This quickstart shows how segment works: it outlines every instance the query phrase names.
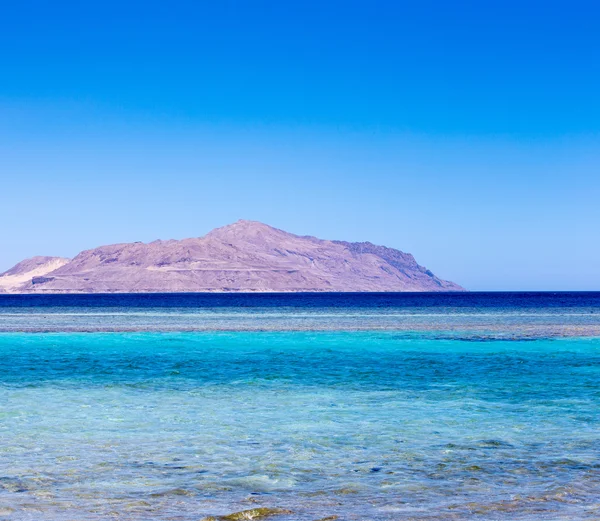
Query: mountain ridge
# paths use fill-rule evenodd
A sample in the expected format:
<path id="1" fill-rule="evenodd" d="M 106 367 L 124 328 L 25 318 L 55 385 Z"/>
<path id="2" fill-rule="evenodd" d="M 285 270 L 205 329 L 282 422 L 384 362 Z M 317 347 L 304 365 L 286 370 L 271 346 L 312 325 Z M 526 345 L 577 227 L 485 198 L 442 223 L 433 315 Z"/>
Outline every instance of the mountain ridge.
<path id="1" fill-rule="evenodd" d="M 149 243 L 138 242 L 107 245 L 82 251 L 72 259 L 38 257 L 23 261 L 0 276 L 0 291 L 11 293 L 95 293 L 128 292 L 246 292 L 399 291 L 465 291 L 458 284 L 437 278 L 430 270 L 418 264 L 410 253 L 366 242 L 350 242 L 295 235 L 256 221 L 239 220 L 235 223 L 214 229 L 202 237 L 177 240 L 156 240 Z M 44 259 L 50 269 L 42 270 L 39 259 Z M 19 285 L 14 284 L 15 280 L 24 280 Z M 12 285 L 6 282 L 11 277 Z"/>

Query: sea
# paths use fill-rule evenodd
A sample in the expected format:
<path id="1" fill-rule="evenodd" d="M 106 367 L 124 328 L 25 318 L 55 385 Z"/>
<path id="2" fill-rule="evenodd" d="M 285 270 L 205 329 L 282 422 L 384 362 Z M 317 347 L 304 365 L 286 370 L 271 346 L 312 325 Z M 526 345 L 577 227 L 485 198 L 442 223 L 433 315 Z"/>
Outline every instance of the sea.
<path id="1" fill-rule="evenodd" d="M 206 294 L 0 295 L 0 520 L 46 521 L 147 520 L 197 521 L 255 509 L 250 513 L 222 518 L 235 521 L 281 509 L 273 521 L 360 520 L 600 520 L 600 293 Z"/>

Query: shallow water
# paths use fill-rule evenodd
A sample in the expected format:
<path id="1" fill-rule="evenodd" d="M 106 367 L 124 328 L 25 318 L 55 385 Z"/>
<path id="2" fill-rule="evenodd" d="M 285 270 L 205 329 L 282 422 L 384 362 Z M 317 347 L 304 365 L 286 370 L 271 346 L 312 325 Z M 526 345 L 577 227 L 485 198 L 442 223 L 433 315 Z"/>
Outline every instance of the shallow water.
<path id="1" fill-rule="evenodd" d="M 289 295 L 186 295 L 0 296 L 0 469 L 0 519 L 66 521 L 118 519 L 190 521 L 260 506 L 285 508 L 295 512 L 274 519 L 310 521 L 336 514 L 342 520 L 563 520 L 600 519 L 600 293 L 561 294 Z"/>
<path id="2" fill-rule="evenodd" d="M 434 519 L 598 519 L 600 511 L 600 340 L 593 338 L 566 338 L 523 341 L 425 338 L 421 333 L 372 332 L 304 332 L 66 333 L 40 334 L 6 333 L 0 335 L 0 518 L 26 520 L 124 519 L 189 520 L 260 506 L 283 507 L 295 512 L 283 519 L 313 520 L 332 515 L 351 520 Z"/>

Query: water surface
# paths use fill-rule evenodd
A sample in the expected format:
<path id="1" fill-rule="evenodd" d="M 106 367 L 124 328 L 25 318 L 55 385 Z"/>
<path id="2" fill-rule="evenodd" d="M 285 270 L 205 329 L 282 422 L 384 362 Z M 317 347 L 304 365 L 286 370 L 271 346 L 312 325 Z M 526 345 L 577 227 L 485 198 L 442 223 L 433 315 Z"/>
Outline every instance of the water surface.
<path id="1" fill-rule="evenodd" d="M 250 305 L 198 305 L 184 299 L 160 304 L 154 299 L 128 306 L 100 296 L 87 305 L 72 300 L 0 302 L 0 306 L 0 430 L 0 519 L 37 520 L 191 520 L 261 506 L 287 508 L 295 513 L 279 519 L 310 521 L 333 515 L 350 520 L 533 520 L 599 519 L 600 513 L 600 339 L 590 333 L 599 310 L 597 294 L 572 294 L 558 298 L 518 297 L 520 303 L 474 300 L 451 301 L 427 296 L 391 305 L 371 297 L 348 304 L 326 295 L 327 305 L 301 305 L 296 301 L 249 300 Z M 97 332 L 120 316 L 115 328 L 152 326 L 150 331 Z M 199 330 L 202 322 L 206 330 L 174 331 L 174 316 Z M 235 327 L 211 327 L 210 315 Z M 75 327 L 95 333 L 72 332 Z"/>

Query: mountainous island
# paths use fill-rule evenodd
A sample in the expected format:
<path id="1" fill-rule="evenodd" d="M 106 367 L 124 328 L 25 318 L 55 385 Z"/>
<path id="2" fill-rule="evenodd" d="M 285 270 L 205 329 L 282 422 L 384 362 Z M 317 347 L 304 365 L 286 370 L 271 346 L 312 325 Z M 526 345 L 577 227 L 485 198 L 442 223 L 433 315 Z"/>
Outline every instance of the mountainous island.
<path id="1" fill-rule="evenodd" d="M 83 251 L 72 259 L 56 257 L 35 257 L 23 261 L 0 275 L 0 293 L 61 293 L 216 292 L 342 292 L 465 291 L 461 286 L 438 278 L 429 270 L 419 265 L 411 254 L 366 242 L 349 242 L 319 239 L 309 236 L 298 236 L 255 221 L 241 221 L 214 230 L 203 237 L 180 240 L 158 240 L 147 244 L 139 242 L 111 245 Z"/>

